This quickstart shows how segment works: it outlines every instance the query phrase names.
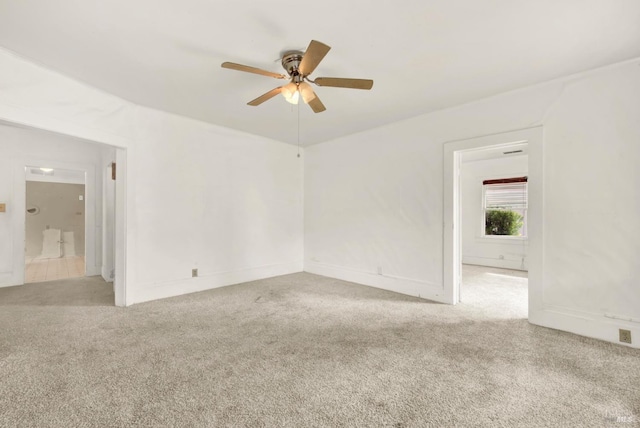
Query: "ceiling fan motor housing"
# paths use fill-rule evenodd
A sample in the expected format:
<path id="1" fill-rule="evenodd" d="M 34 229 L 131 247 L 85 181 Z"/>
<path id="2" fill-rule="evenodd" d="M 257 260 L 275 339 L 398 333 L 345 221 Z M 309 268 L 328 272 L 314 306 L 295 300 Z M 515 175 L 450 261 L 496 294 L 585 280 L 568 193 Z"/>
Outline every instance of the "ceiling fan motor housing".
<path id="1" fill-rule="evenodd" d="M 302 60 L 303 56 L 303 52 L 297 51 L 288 51 L 283 55 L 281 63 L 283 67 L 287 72 L 290 77 L 292 77 L 294 83 L 298 83 L 302 82 L 304 77 L 299 71 L 299 66 Z"/>

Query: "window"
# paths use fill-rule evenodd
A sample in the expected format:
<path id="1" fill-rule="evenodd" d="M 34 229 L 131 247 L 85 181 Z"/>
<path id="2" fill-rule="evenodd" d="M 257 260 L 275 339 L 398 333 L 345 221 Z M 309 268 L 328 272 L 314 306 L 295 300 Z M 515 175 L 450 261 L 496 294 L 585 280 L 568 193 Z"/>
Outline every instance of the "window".
<path id="1" fill-rule="evenodd" d="M 527 177 L 516 177 L 514 178 L 508 178 L 483 181 L 484 236 L 508 236 L 527 237 L 527 207 L 528 203 L 527 192 Z"/>

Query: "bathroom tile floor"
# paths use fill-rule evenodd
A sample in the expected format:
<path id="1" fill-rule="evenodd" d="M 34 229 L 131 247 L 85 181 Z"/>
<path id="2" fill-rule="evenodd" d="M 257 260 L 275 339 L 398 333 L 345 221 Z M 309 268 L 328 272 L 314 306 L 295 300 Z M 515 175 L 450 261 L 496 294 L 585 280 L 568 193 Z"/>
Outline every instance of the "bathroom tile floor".
<path id="1" fill-rule="evenodd" d="M 84 276 L 85 272 L 85 260 L 84 256 L 73 256 L 71 257 L 66 257 L 46 259 L 28 258 L 25 261 L 25 283 L 48 281 Z"/>

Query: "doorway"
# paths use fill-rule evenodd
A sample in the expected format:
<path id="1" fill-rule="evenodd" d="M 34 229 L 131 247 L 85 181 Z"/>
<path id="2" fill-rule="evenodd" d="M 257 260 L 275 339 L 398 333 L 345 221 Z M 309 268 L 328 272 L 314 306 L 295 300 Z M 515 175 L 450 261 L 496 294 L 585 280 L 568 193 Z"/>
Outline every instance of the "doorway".
<path id="1" fill-rule="evenodd" d="M 464 153 L 479 152 L 489 150 L 508 152 L 509 147 L 526 144 L 528 149 L 527 168 L 527 231 L 525 264 L 528 271 L 527 292 L 527 317 L 542 307 L 542 240 L 543 236 L 542 205 L 542 164 L 543 160 L 542 127 L 535 127 L 517 131 L 513 131 L 469 139 L 447 142 L 444 147 L 444 261 L 443 269 L 444 290 L 448 303 L 455 304 L 461 301 L 461 293 L 463 278 L 463 234 L 464 227 L 461 202 L 461 170 Z M 521 241 L 513 249 L 512 253 L 520 253 L 519 266 L 523 264 L 522 249 L 515 251 L 518 246 L 523 246 Z M 514 265 L 497 266 L 489 269 L 513 269 Z M 476 233 L 480 236 L 483 220 L 478 220 Z M 501 275 L 505 272 L 496 271 L 489 274 Z M 500 260 L 499 253 L 497 259 L 505 262 L 506 257 Z M 517 258 L 509 262 L 518 262 Z"/>
<path id="2" fill-rule="evenodd" d="M 25 283 L 49 281 L 85 276 L 86 271 L 85 254 L 86 219 L 85 200 L 85 172 L 44 166 L 26 166 L 25 170 L 26 188 L 25 233 Z"/>
<path id="3" fill-rule="evenodd" d="M 459 268 L 461 275 L 459 298 L 460 302 L 485 309 L 492 313 L 492 308 L 498 308 L 501 314 L 510 314 L 510 318 L 527 318 L 528 226 L 528 143 L 524 141 L 508 145 L 470 149 L 460 151 L 458 204 L 460 208 L 461 264 Z"/>
<path id="4" fill-rule="evenodd" d="M 108 211 L 112 218 L 113 233 L 109 233 L 112 244 L 109 250 L 114 264 L 104 273 L 109 280 L 113 271 L 116 306 L 126 306 L 131 303 L 127 298 L 126 281 L 128 272 L 126 262 L 127 235 L 126 231 L 127 215 L 127 149 L 123 147 L 132 143 L 122 138 L 113 139 L 109 136 L 94 135 L 98 139 L 91 140 L 75 137 L 85 133 L 86 129 L 80 129 L 70 133 L 36 127 L 23 123 L 16 123 L 0 116 L 0 144 L 3 154 L 0 160 L 0 193 L 6 195 L 0 202 L 4 209 L 0 226 L 0 287 L 25 285 L 26 203 L 26 167 L 50 168 L 83 171 L 85 178 L 85 204 L 84 277 L 100 275 L 104 253 L 102 238 L 104 232 L 102 213 L 102 165 L 117 163 L 117 179 L 112 183 L 114 187 L 113 204 Z"/>

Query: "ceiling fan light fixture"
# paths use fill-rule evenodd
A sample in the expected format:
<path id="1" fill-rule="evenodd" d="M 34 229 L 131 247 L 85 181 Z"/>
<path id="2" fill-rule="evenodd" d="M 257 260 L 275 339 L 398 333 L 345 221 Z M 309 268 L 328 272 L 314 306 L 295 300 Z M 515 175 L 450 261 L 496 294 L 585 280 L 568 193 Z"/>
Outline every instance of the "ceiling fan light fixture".
<path id="1" fill-rule="evenodd" d="M 292 82 L 284 86 L 283 85 L 281 92 L 286 101 L 292 104 L 298 104 L 299 99 L 300 95 L 298 91 L 298 86 Z"/>
<path id="2" fill-rule="evenodd" d="M 293 95 L 288 98 L 285 98 L 287 102 L 288 102 L 294 105 L 297 105 L 299 101 L 300 96 L 298 91 L 297 91 L 293 93 Z"/>
<path id="3" fill-rule="evenodd" d="M 299 85 L 298 89 L 302 97 L 305 104 L 307 104 L 317 97 L 311 86 L 307 83 L 302 81 Z"/>

